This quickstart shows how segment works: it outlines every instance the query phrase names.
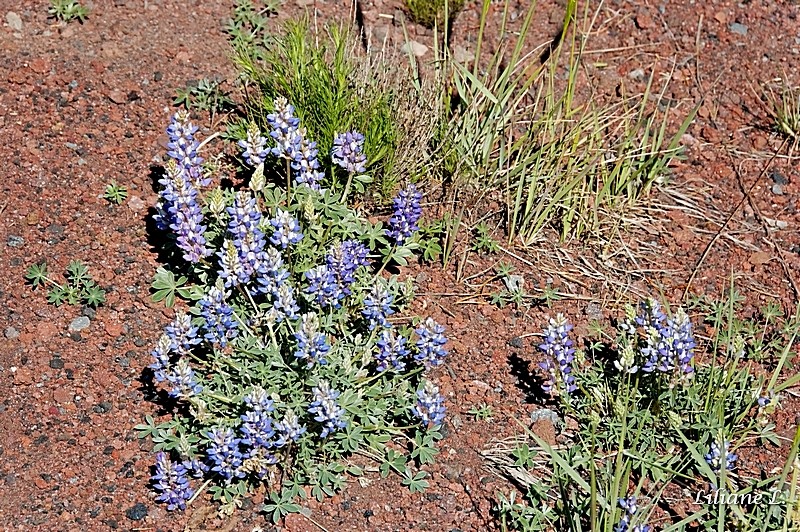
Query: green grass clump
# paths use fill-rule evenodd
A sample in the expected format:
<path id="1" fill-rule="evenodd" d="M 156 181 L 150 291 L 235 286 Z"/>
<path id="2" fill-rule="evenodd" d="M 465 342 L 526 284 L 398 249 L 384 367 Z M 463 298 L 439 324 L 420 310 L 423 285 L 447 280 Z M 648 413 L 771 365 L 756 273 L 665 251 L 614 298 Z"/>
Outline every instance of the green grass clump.
<path id="1" fill-rule="evenodd" d="M 498 33 L 517 36 L 487 56 L 483 40 L 489 26 L 490 0 L 484 1 L 471 68 L 451 60 L 445 50 L 436 50 L 442 78 L 451 80 L 453 92 L 442 90 L 442 109 L 448 116 L 441 139 L 456 189 L 485 191 L 488 186 L 504 193 L 509 238 L 525 245 L 536 241 L 547 226 L 558 230 L 562 239 L 577 238 L 598 232 L 613 213 L 628 209 L 647 197 L 654 183 L 661 183 L 672 159 L 680 153 L 679 141 L 695 115 L 691 110 L 673 134 L 667 134 L 670 109 L 663 92 L 655 92 L 651 79 L 643 93 L 604 103 L 579 82 L 592 18 L 586 12 L 582 26 L 578 28 L 576 0 L 567 3 L 562 32 L 543 57 L 528 41 L 536 6 L 532 5 L 512 33 L 511 10 L 506 1 Z"/>
<path id="2" fill-rule="evenodd" d="M 783 80 L 778 80 L 778 82 L 766 85 L 764 91 L 764 99 L 767 104 L 767 111 L 773 120 L 774 129 L 779 133 L 790 139 L 795 143 L 800 139 L 800 87 L 792 87 Z"/>
<path id="3" fill-rule="evenodd" d="M 409 74 L 385 62 L 379 57 L 365 56 L 357 37 L 346 26 L 330 25 L 320 32 L 313 31 L 307 20 L 292 20 L 287 22 L 279 33 L 260 39 L 242 31 L 232 32 L 236 60 L 246 84 L 246 104 L 247 121 L 256 123 L 262 130 L 269 130 L 266 118 L 273 110 L 273 103 L 277 97 L 284 97 L 291 101 L 310 138 L 315 138 L 323 166 L 329 161 L 335 134 L 356 129 L 365 135 L 364 152 L 369 162 L 367 172 L 376 184 L 377 190 L 384 198 L 392 193 L 400 176 L 409 177 L 408 162 L 413 159 L 416 165 L 423 158 L 414 145 L 423 142 L 425 136 L 412 131 L 434 118 L 420 117 L 420 105 L 413 102 L 415 95 L 404 83 Z M 233 128 L 233 135 L 243 137 L 246 124 L 242 122 Z M 263 29 L 258 22 L 249 21 L 250 25 Z M 401 143 L 403 156 L 398 159 Z M 334 189 L 342 184 L 333 183 Z"/>
<path id="4" fill-rule="evenodd" d="M 440 27 L 444 26 L 445 16 L 449 26 L 464 6 L 466 0 L 405 0 L 406 7 L 413 21 L 426 27 L 431 28 L 435 26 Z"/>

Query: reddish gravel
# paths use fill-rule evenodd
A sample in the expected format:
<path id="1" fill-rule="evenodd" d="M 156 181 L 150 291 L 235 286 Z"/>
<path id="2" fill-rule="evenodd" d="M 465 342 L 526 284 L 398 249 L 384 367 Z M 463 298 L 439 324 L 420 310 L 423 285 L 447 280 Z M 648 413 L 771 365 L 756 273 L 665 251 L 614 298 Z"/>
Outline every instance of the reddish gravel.
<path id="1" fill-rule="evenodd" d="M 230 519 L 216 520 L 207 501 L 200 500 L 185 514 L 170 514 L 154 502 L 148 487 L 151 442 L 138 440 L 131 428 L 158 407 L 145 399 L 139 379 L 155 340 L 172 314 L 150 300 L 149 285 L 157 265 L 157 251 L 147 242 L 146 217 L 156 198 L 150 175 L 150 165 L 159 164 L 175 88 L 202 77 L 234 78 L 222 25 L 231 10 L 230 2 L 186 0 L 98 0 L 86 24 L 53 24 L 44 1 L 4 0 L 0 17 L 14 11 L 23 20 L 20 32 L 7 23 L 0 30 L 0 159 L 6 163 L 0 191 L 0 316 L 0 481 L 0 526 L 4 530 L 234 530 L 273 529 L 250 501 Z M 450 359 L 438 376 L 449 403 L 446 433 L 427 493 L 411 495 L 396 479 L 368 475 L 363 485 L 353 480 L 340 495 L 311 506 L 311 518 L 329 530 L 403 530 L 460 531 L 496 529 L 491 510 L 497 493 L 511 486 L 487 470 L 479 453 L 496 438 L 517 434 L 535 407 L 529 370 L 536 360 L 531 335 L 540 328 L 548 308 L 498 309 L 471 295 L 485 277 L 471 278 L 499 260 L 512 261 L 531 287 L 549 283 L 581 297 L 554 303 L 555 309 L 582 323 L 599 312 L 610 318 L 627 293 L 661 292 L 676 302 L 710 240 L 753 182 L 748 199 L 734 214 L 693 279 L 692 291 L 716 296 L 734 273 L 751 309 L 774 297 L 790 310 L 797 300 L 790 280 L 800 278 L 796 160 L 783 155 L 769 161 L 782 140 L 770 131 L 764 110 L 756 95 L 759 83 L 781 75 L 798 84 L 799 6 L 794 2 L 702 3 L 679 0 L 647 7 L 626 1 L 606 1 L 591 50 L 611 50 L 587 56 L 585 76 L 598 95 L 612 98 L 624 83 L 626 91 L 644 89 L 643 77 L 673 73 L 666 96 L 676 104 L 675 123 L 702 99 L 697 119 L 683 139 L 688 157 L 673 168 L 673 189 L 694 199 L 697 210 L 665 210 L 645 229 L 632 228 L 622 239 L 637 255 L 638 263 L 624 258 L 600 259 L 597 246 L 573 242 L 565 248 L 571 257 L 581 256 L 610 277 L 586 276 L 572 259 L 557 269 L 551 247 L 516 251 L 512 256 L 480 257 L 459 246 L 456 260 L 443 272 L 434 267 L 414 267 L 422 307 L 450 331 Z M 52 272 L 61 272 L 71 258 L 83 260 L 107 292 L 108 302 L 96 311 L 48 305 L 44 294 L 22 283 L 26 267 L 46 259 Z M 369 39 L 400 47 L 399 0 L 362 2 L 359 7 Z M 320 20 L 350 16 L 346 2 L 288 1 L 275 21 L 315 8 Z M 468 51 L 475 41 L 478 6 L 471 1 L 454 26 L 453 49 Z M 560 27 L 558 5 L 545 1 L 534 23 L 532 43 L 547 42 Z M 100 196 L 112 179 L 127 186 L 131 195 L 121 207 L 112 207 Z M 779 433 L 790 436 L 796 426 L 791 403 L 779 416 Z M 281 527 L 295 532 L 315 529 L 306 517 L 291 515 Z M 779 463 L 781 454 L 762 449 L 743 452 L 747 459 Z M 493 407 L 493 419 L 477 421 L 466 411 L 483 402 Z M 70 333 L 69 323 L 83 314 L 91 320 L 88 329 Z M 411 38 L 430 46 L 431 33 L 410 25 Z M 786 228 L 765 231 L 770 219 L 787 223 Z M 675 196 L 654 195 L 659 204 L 675 204 Z M 539 423 L 535 429 L 550 440 L 553 429 Z"/>

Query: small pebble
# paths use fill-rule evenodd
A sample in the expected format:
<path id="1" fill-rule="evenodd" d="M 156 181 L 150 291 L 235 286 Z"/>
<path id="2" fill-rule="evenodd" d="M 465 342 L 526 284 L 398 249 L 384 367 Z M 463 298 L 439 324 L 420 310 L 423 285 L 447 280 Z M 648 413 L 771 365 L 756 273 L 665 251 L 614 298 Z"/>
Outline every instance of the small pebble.
<path id="1" fill-rule="evenodd" d="M 6 12 L 6 21 L 11 29 L 18 32 L 23 30 L 23 23 L 21 17 L 17 13 L 13 11 Z"/>
<path id="2" fill-rule="evenodd" d="M 555 411 L 545 408 L 539 408 L 531 412 L 530 417 L 532 423 L 536 423 L 539 421 L 546 419 L 551 421 L 554 425 L 559 421 L 558 415 Z"/>
<path id="3" fill-rule="evenodd" d="M 49 367 L 53 369 L 62 369 L 64 368 L 64 364 L 63 360 L 59 357 L 58 356 L 54 356 L 51 360 L 49 364 Z"/>
<path id="4" fill-rule="evenodd" d="M 509 340 L 508 339 L 508 344 L 512 347 L 520 349 L 524 347 L 524 343 L 522 339 L 518 337 L 514 337 Z"/>
<path id="5" fill-rule="evenodd" d="M 775 183 L 772 187 L 772 193 L 776 195 L 780 196 L 784 194 L 783 187 L 782 185 Z"/>
<path id="6" fill-rule="evenodd" d="M 788 180 L 780 171 L 776 170 L 772 170 L 770 173 L 770 177 L 773 182 L 778 185 L 784 185 L 788 184 Z"/>
<path id="7" fill-rule="evenodd" d="M 416 57 L 421 57 L 425 55 L 428 51 L 428 47 L 425 45 L 417 41 L 411 40 L 404 44 L 402 48 L 402 52 L 406 54 L 410 53 Z"/>
<path id="8" fill-rule="evenodd" d="M 10 235 L 7 240 L 7 245 L 10 247 L 14 248 L 21 247 L 24 243 L 25 242 L 23 237 L 15 235 Z"/>
<path id="9" fill-rule="evenodd" d="M 72 321 L 69 326 L 69 332 L 79 332 L 89 327 L 90 323 L 90 318 L 86 316 L 79 316 Z"/>
<path id="10" fill-rule="evenodd" d="M 137 503 L 126 511 L 126 517 L 131 520 L 138 521 L 144 519 L 148 514 L 148 510 L 146 506 L 141 503 Z"/>
<path id="11" fill-rule="evenodd" d="M 20 335 L 19 331 L 15 328 L 12 326 L 10 326 L 5 329 L 4 334 L 6 338 L 12 340 L 18 338 Z"/>
<path id="12" fill-rule="evenodd" d="M 746 36 L 748 31 L 748 26 L 738 23 L 732 23 L 729 27 L 730 31 L 737 34 L 744 36 Z"/>
<path id="13" fill-rule="evenodd" d="M 109 401 L 104 401 L 93 407 L 93 411 L 100 414 L 107 413 L 111 411 L 113 407 L 112 403 Z"/>

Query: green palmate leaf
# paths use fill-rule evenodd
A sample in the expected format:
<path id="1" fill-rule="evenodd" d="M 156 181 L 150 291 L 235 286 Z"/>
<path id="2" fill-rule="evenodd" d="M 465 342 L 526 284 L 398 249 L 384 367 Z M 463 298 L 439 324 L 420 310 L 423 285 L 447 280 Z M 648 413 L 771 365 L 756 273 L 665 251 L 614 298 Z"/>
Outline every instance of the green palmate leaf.
<path id="1" fill-rule="evenodd" d="M 419 471 L 412 476 L 409 471 L 402 480 L 403 485 L 408 486 L 411 493 L 415 493 L 425 491 L 429 486 L 427 479 L 427 473 L 423 471 Z"/>
<path id="2" fill-rule="evenodd" d="M 156 272 L 152 285 L 153 292 L 152 299 L 155 302 L 163 301 L 168 308 L 174 306 L 176 295 L 181 293 L 179 291 L 188 280 L 187 276 L 181 276 L 176 279 L 174 273 L 160 266 Z M 182 297 L 187 297 L 188 293 L 184 287 Z"/>
<path id="3" fill-rule="evenodd" d="M 48 280 L 48 275 L 46 262 L 42 262 L 41 264 L 34 264 L 29 267 L 26 272 L 25 277 L 33 286 L 35 288 L 41 285 L 45 285 Z"/>
<path id="4" fill-rule="evenodd" d="M 67 300 L 68 296 L 67 291 L 63 288 L 59 286 L 51 289 L 48 293 L 48 302 L 57 306 L 59 306 Z"/>
<path id="5" fill-rule="evenodd" d="M 74 284 L 80 284 L 91 280 L 88 274 L 88 267 L 79 260 L 71 260 L 67 267 L 67 278 Z"/>
<path id="6" fill-rule="evenodd" d="M 83 297 L 88 305 L 96 307 L 105 302 L 105 292 L 97 286 L 91 286 L 84 291 Z"/>

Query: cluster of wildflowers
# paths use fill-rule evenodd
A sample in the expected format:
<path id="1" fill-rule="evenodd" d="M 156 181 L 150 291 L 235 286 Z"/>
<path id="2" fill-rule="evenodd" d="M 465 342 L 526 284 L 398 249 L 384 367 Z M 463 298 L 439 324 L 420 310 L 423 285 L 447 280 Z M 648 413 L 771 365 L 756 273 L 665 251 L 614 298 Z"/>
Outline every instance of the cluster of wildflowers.
<path id="1" fill-rule="evenodd" d="M 637 499 L 635 496 L 630 496 L 625 498 L 620 498 L 618 501 L 619 506 L 624 510 L 624 514 L 619 522 L 614 528 L 614 532 L 651 532 L 652 528 L 650 525 L 642 524 L 631 526 L 631 522 L 634 516 L 638 512 Z"/>
<path id="2" fill-rule="evenodd" d="M 621 358 L 614 364 L 622 371 L 634 373 L 640 370 L 646 373 L 677 374 L 682 377 L 689 377 L 693 372 L 692 363 L 694 356 L 695 341 L 693 335 L 691 322 L 682 308 L 669 318 L 663 311 L 657 300 L 650 299 L 640 304 L 638 314 L 632 306 L 627 306 L 625 319 L 620 322 L 619 329 L 626 337 L 625 348 L 621 350 Z"/>
<path id="3" fill-rule="evenodd" d="M 344 133 L 337 134 L 334 139 L 332 154 L 332 161 L 351 174 L 366 172 L 366 156 L 363 152 L 364 136 L 360 132 L 353 131 Z"/>
<path id="4" fill-rule="evenodd" d="M 554 392 L 570 394 L 577 389 L 573 372 L 574 353 L 573 342 L 569 338 L 569 332 L 573 327 L 560 312 L 555 318 L 550 318 L 547 328 L 543 332 L 543 341 L 539 348 L 545 355 L 545 359 L 539 366 L 548 373 L 548 378 L 543 385 L 543 390 L 548 393 Z"/>
<path id="5" fill-rule="evenodd" d="M 422 195 L 417 189 L 413 184 L 400 191 L 398 195 L 393 201 L 393 213 L 389 221 L 389 227 L 385 233 L 399 245 L 403 245 L 405 241 L 413 235 L 418 229 L 418 222 L 422 213 L 421 205 Z"/>
<path id="6" fill-rule="evenodd" d="M 157 217 L 161 227 L 174 232 L 185 259 L 179 282 L 173 273 L 159 282 L 191 306 L 177 312 L 152 351 L 153 377 L 187 414 L 155 429 L 165 441 L 180 440 L 178 447 L 164 447 L 184 462 L 172 462 L 167 454 L 158 455 L 154 486 L 169 509 L 182 509 L 192 496 L 191 477 L 202 478 L 233 497 L 261 483 L 276 469 L 322 483 L 324 462 L 369 444 L 366 435 L 374 433 L 377 418 L 390 436 L 410 429 L 424 435 L 416 441 L 432 446 L 445 417 L 444 397 L 430 379 L 429 370 L 442 364 L 447 354 L 445 328 L 429 317 L 414 328 L 397 326 L 391 318 L 402 313 L 409 297 L 400 281 L 372 263 L 371 258 L 394 254 L 412 237 L 421 214 L 420 194 L 413 185 L 399 194 L 389 228 L 392 244 L 379 237 L 379 229 L 341 205 L 343 192 L 320 190 L 323 177 L 316 143 L 308 140 L 292 105 L 280 98 L 268 118 L 269 136 L 252 124 L 238 144 L 243 162 L 254 171 L 249 185 L 234 192 L 217 188 L 200 195 L 209 184 L 202 176 L 196 130 L 181 113 L 170 124 L 170 163 Z M 365 172 L 364 135 L 351 131 L 335 138 L 331 161 L 351 173 Z M 272 156 L 285 162 L 268 167 L 288 172 L 296 185 L 277 190 L 285 181 L 280 176 L 270 183 L 264 170 Z M 347 438 L 333 437 L 346 430 Z"/>

